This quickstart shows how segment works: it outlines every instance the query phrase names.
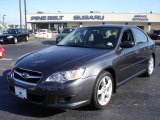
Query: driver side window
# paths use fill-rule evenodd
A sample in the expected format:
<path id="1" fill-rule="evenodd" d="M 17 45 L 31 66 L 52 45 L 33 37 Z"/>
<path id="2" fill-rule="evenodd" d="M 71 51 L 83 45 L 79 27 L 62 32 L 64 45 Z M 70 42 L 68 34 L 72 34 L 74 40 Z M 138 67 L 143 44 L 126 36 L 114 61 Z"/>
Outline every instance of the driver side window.
<path id="1" fill-rule="evenodd" d="M 128 41 L 133 41 L 134 43 L 134 40 L 132 32 L 129 28 L 128 30 L 124 31 L 121 42 Z"/>

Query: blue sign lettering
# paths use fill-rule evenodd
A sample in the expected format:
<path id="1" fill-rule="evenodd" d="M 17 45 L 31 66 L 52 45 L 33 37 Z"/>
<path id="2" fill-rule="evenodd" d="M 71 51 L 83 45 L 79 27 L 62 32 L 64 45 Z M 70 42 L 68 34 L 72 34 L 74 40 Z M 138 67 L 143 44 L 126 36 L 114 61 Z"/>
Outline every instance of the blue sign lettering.
<path id="1" fill-rule="evenodd" d="M 34 20 L 38 21 L 39 20 L 62 20 L 64 16 L 32 16 L 31 18 L 32 22 Z"/>

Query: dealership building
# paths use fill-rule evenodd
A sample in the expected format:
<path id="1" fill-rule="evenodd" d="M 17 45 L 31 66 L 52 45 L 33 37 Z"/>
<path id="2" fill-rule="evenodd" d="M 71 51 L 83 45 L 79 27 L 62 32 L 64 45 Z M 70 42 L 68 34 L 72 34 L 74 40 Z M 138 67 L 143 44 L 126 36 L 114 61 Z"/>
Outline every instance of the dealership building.
<path id="1" fill-rule="evenodd" d="M 141 28 L 147 32 L 151 30 L 152 29 L 160 29 L 160 14 L 158 13 L 95 13 L 89 12 L 91 13 L 55 13 L 51 14 L 43 13 L 37 14 L 39 13 L 33 14 L 27 14 L 27 20 L 28 28 L 32 29 L 34 31 L 40 29 L 47 29 L 60 31 L 65 27 L 76 27 L 87 26 L 105 24 L 120 24 L 125 25 L 123 24 L 129 25 L 133 25 L 137 26 Z"/>

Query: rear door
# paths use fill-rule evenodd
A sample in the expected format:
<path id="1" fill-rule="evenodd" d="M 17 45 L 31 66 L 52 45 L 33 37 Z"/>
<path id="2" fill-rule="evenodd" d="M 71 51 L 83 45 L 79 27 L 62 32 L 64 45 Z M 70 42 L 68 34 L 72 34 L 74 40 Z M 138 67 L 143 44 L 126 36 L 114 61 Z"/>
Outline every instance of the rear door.
<path id="1" fill-rule="evenodd" d="M 18 29 L 18 40 L 21 41 L 23 40 L 23 36 L 22 29 Z"/>

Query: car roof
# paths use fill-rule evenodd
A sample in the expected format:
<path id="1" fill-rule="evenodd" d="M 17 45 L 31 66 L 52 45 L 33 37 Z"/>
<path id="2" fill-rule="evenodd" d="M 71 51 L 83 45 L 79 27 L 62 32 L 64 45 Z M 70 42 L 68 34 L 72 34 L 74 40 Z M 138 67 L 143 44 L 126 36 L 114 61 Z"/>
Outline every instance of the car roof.
<path id="1" fill-rule="evenodd" d="M 22 28 L 9 28 L 7 29 L 14 30 L 26 30 L 28 29 Z"/>
<path id="2" fill-rule="evenodd" d="M 16 28 L 8 28 L 8 30 L 19 30 Z"/>
<path id="3" fill-rule="evenodd" d="M 109 27 L 122 28 L 131 28 L 135 27 L 138 28 L 136 26 L 130 25 L 121 25 L 115 24 L 117 25 L 113 24 L 106 24 L 102 25 L 97 25 L 89 26 L 86 28 L 91 27 Z"/>

